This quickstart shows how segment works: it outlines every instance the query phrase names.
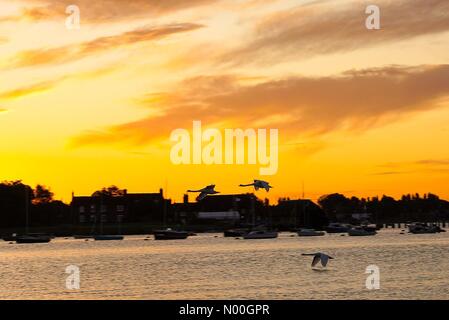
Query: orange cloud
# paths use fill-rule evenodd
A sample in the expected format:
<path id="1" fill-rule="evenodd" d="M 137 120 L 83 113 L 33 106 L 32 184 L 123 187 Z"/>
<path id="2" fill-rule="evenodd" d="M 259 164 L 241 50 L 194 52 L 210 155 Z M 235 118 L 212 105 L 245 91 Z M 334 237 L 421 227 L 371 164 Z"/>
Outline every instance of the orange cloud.
<path id="1" fill-rule="evenodd" d="M 187 80 L 171 92 L 160 96 L 161 98 L 149 103 L 149 107 L 160 110 L 161 115 L 148 117 L 140 120 L 111 127 L 99 132 L 89 132 L 74 138 L 71 142 L 73 146 L 121 143 L 132 145 L 144 145 L 162 137 L 167 138 L 173 129 L 191 127 L 192 120 L 202 120 L 204 125 L 222 126 L 228 124 L 236 128 L 258 127 L 261 119 L 267 119 L 263 127 L 279 128 L 281 132 L 293 136 L 300 134 L 309 136 L 322 134 L 335 130 L 363 130 L 412 112 L 431 110 L 440 106 L 440 99 L 449 96 L 449 65 L 410 67 L 393 66 L 377 69 L 347 72 L 338 76 L 313 78 L 299 77 L 269 81 L 257 85 L 247 86 L 240 85 L 236 76 L 199 77 Z"/>
<path id="2" fill-rule="evenodd" d="M 449 159 L 424 159 L 420 160 L 413 161 L 395 162 L 391 162 L 382 164 L 377 167 L 382 168 L 389 170 L 390 171 L 384 171 L 371 174 L 374 175 L 386 175 L 407 174 L 421 172 L 434 172 L 449 173 Z"/>
<path id="3" fill-rule="evenodd" d="M 411 166 L 432 167 L 448 167 L 449 169 L 449 159 L 424 159 L 420 160 L 404 162 L 392 162 L 383 164 L 378 167 L 386 168 L 390 168 L 392 169 L 399 168 L 407 166 Z"/>
<path id="4" fill-rule="evenodd" d="M 104 22 L 112 22 L 121 21 L 132 18 L 147 16 L 147 17 L 158 16 L 174 12 L 180 10 L 195 7 L 206 4 L 210 4 L 216 0 L 166 0 L 162 1 L 142 0 L 129 0 L 125 1 L 117 0 L 98 0 L 94 1 L 88 0 L 78 0 L 74 2 L 73 0 L 27 0 L 27 3 L 32 6 L 23 10 L 22 17 L 34 20 L 46 20 L 60 18 L 66 16 L 65 11 L 67 6 L 75 4 L 80 8 L 82 21 L 95 23 Z"/>
<path id="5" fill-rule="evenodd" d="M 26 67 L 73 61 L 81 59 L 93 54 L 123 46 L 141 42 L 153 40 L 169 36 L 173 34 L 195 30 L 202 27 L 201 25 L 189 23 L 174 24 L 154 27 L 146 27 L 127 32 L 117 35 L 97 38 L 91 41 L 82 43 L 78 45 L 72 45 L 54 48 L 31 50 L 19 53 L 12 61 L 13 67 Z"/>
<path id="6" fill-rule="evenodd" d="M 2 93 L 0 93 L 0 100 L 11 100 L 16 99 L 33 94 L 47 91 L 54 87 L 56 81 L 51 81 L 47 82 L 43 82 L 29 86 L 12 90 L 7 91 Z"/>
<path id="7" fill-rule="evenodd" d="M 314 2 L 284 11 L 271 14 L 257 24 L 253 39 L 242 47 L 224 55 L 219 59 L 223 62 L 230 63 L 272 62 L 287 55 L 291 56 L 300 57 L 331 53 L 352 51 L 359 48 L 370 47 L 385 43 L 431 34 L 449 31 L 449 19 L 445 13 L 449 11 L 449 0 L 403 0 L 389 1 L 381 0 L 374 3 L 380 7 L 381 17 L 381 30 L 367 30 L 365 26 L 365 8 L 373 3 L 372 1 L 356 0 L 338 4 L 333 1 L 322 1 Z"/>

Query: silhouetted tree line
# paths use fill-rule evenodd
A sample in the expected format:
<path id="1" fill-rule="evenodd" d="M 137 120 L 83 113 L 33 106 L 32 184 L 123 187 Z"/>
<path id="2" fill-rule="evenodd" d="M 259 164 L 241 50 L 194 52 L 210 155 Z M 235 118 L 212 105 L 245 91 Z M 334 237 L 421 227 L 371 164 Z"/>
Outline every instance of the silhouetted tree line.
<path id="1" fill-rule="evenodd" d="M 318 214 L 311 204 L 303 203 L 287 198 L 279 199 L 279 204 L 275 206 L 269 204 L 268 200 L 260 201 L 258 213 L 273 223 L 283 217 L 292 219 L 298 224 L 310 225 L 327 223 L 327 220 L 334 221 L 351 221 L 352 214 L 369 213 L 371 222 L 382 223 L 414 221 L 449 221 L 449 202 L 441 199 L 436 195 L 429 193 L 423 195 L 415 194 L 407 194 L 397 200 L 388 196 L 367 198 L 347 197 L 341 194 L 336 193 L 323 196 L 317 202 L 326 216 L 319 220 L 315 219 Z M 34 188 L 24 184 L 19 180 L 14 181 L 5 181 L 0 183 L 0 228 L 25 228 L 28 211 L 28 225 L 31 227 L 69 225 L 74 223 L 73 216 L 70 206 L 54 198 L 50 189 L 42 185 L 38 185 Z M 94 192 L 93 196 L 118 197 L 126 194 L 126 190 L 112 186 Z"/>
<path id="2" fill-rule="evenodd" d="M 118 197 L 122 196 L 126 194 L 126 189 L 121 189 L 116 186 L 111 186 L 109 187 L 105 187 L 100 190 L 96 191 L 91 195 L 94 196 L 113 197 Z"/>
<path id="3" fill-rule="evenodd" d="M 34 189 L 27 185 L 23 184 L 20 180 L 14 181 L 5 181 L 0 183 L 0 228 L 25 227 L 27 220 L 27 210 L 28 212 L 28 226 L 51 226 L 70 223 L 70 207 L 61 201 L 53 200 L 53 194 L 49 189 L 42 185 L 37 185 Z"/>
<path id="4" fill-rule="evenodd" d="M 384 195 L 381 198 L 377 197 L 366 198 L 348 197 L 338 193 L 322 196 L 318 201 L 318 203 L 330 219 L 335 221 L 342 220 L 350 221 L 352 214 L 363 213 L 367 213 L 371 215 L 370 222 L 387 223 L 413 221 L 420 221 L 424 222 L 449 220 L 449 202 L 441 199 L 436 194 L 428 193 L 423 195 L 415 194 L 411 194 L 403 195 L 400 199 L 396 200 L 390 196 Z"/>

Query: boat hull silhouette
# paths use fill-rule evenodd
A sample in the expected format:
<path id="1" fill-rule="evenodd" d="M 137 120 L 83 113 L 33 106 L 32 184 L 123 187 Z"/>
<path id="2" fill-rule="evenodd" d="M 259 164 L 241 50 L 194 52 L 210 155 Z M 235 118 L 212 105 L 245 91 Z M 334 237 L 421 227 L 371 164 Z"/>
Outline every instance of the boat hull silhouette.
<path id="1" fill-rule="evenodd" d="M 96 235 L 98 236 L 94 236 L 94 240 L 99 241 L 123 240 L 124 238 L 124 236 L 120 235 Z"/>
<path id="2" fill-rule="evenodd" d="M 325 234 L 325 232 L 323 231 L 317 231 L 313 229 L 302 229 L 297 232 L 298 236 L 302 237 L 313 236 L 324 236 Z"/>
<path id="3" fill-rule="evenodd" d="M 347 226 L 336 223 L 331 223 L 333 224 L 329 224 L 325 229 L 326 232 L 329 233 L 345 233 L 350 229 Z"/>
<path id="4" fill-rule="evenodd" d="M 362 228 L 353 228 L 348 230 L 348 235 L 351 236 L 373 236 L 377 234 L 377 232 L 375 231 L 369 231 Z"/>
<path id="5" fill-rule="evenodd" d="M 270 239 L 277 238 L 278 236 L 278 232 L 274 231 L 253 231 L 251 232 L 250 232 L 244 236 L 244 239 Z"/>
<path id="6" fill-rule="evenodd" d="M 241 237 L 246 235 L 249 231 L 248 229 L 232 229 L 224 231 L 224 237 Z"/>
<path id="7" fill-rule="evenodd" d="M 176 240 L 185 239 L 189 236 L 189 232 L 184 231 L 164 230 L 158 230 L 154 231 L 154 236 L 155 240 Z"/>
<path id="8" fill-rule="evenodd" d="M 15 239 L 16 243 L 21 244 L 41 243 L 47 243 L 51 241 L 51 236 L 45 235 L 25 235 L 21 236 L 17 236 Z"/>

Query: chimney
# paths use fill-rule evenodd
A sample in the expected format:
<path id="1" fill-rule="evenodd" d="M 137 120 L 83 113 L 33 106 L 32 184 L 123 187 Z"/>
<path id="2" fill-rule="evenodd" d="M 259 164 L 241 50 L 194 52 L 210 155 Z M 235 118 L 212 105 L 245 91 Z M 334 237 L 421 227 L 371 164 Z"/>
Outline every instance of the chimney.
<path id="1" fill-rule="evenodd" d="M 189 194 L 184 194 L 183 197 L 183 203 L 186 204 L 189 202 L 188 195 Z"/>
<path id="2" fill-rule="evenodd" d="M 160 194 L 163 199 L 163 189 L 161 188 L 160 187 L 159 192 Z"/>

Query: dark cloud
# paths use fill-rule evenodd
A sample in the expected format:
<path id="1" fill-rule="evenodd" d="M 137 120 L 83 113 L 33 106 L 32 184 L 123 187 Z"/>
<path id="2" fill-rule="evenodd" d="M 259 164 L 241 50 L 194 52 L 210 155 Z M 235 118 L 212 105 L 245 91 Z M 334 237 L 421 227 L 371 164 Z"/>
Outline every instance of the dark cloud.
<path id="1" fill-rule="evenodd" d="M 240 85 L 236 76 L 200 77 L 189 79 L 170 93 L 159 94 L 158 99 L 151 99 L 147 106 L 160 111 L 161 115 L 148 117 L 140 120 L 111 127 L 99 132 L 86 133 L 72 140 L 74 145 L 121 143 L 136 145 L 146 144 L 156 139 L 167 138 L 172 130 L 178 128 L 190 128 L 193 120 L 201 120 L 206 125 L 222 126 L 228 124 L 235 128 L 261 127 L 268 128 L 279 128 L 280 132 L 292 136 L 296 135 L 309 136 L 318 135 L 335 130 L 363 130 L 413 112 L 430 110 L 440 106 L 439 100 L 449 95 L 449 65 L 406 67 L 394 66 L 377 69 L 354 71 L 331 77 L 296 77 L 274 81 L 269 81 L 250 86 Z"/>

